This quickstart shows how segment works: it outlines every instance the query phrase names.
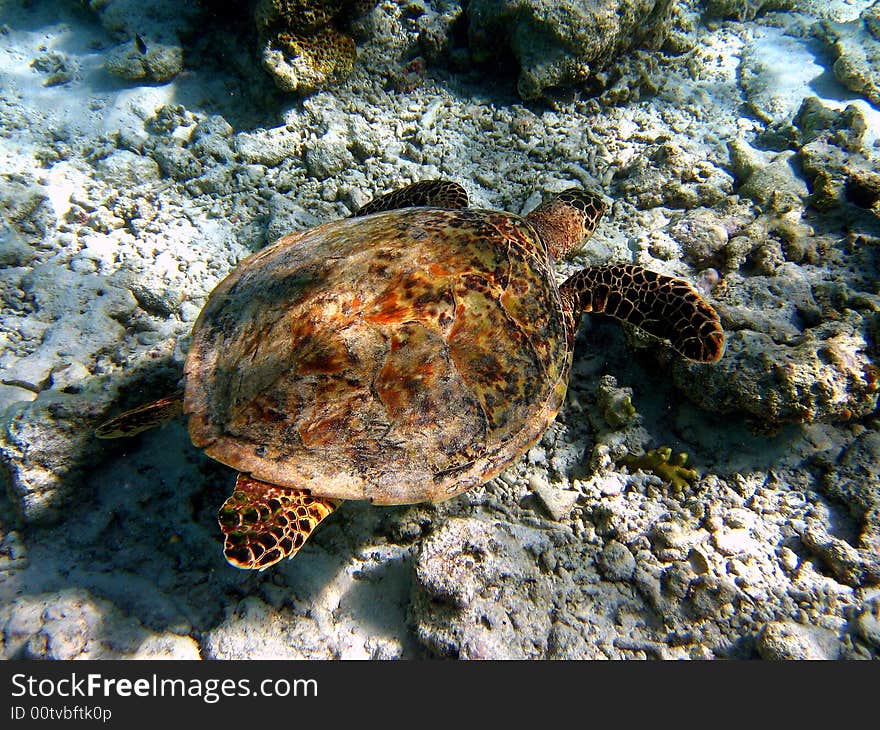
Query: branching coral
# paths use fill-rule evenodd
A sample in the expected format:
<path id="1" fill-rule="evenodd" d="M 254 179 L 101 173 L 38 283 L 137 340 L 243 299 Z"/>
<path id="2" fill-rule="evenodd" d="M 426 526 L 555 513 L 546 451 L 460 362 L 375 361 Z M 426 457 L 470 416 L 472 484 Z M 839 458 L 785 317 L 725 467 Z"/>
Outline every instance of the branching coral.
<path id="1" fill-rule="evenodd" d="M 673 456 L 671 447 L 666 446 L 650 450 L 641 456 L 628 455 L 618 462 L 632 470 L 637 469 L 654 474 L 670 484 L 675 492 L 681 492 L 691 485 L 700 477 L 696 470 L 686 467 L 688 456 L 684 453 L 680 453 Z"/>

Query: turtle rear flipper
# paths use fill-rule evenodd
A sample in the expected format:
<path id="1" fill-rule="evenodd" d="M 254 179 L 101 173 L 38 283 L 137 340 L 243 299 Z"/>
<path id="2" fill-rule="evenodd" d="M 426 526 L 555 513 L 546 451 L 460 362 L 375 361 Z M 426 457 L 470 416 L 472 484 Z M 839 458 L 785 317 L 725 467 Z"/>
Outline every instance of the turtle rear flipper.
<path id="1" fill-rule="evenodd" d="M 287 557 L 291 557 L 300 549 L 317 525 L 337 507 L 340 501 L 311 495 L 309 491 L 280 486 L 257 480 L 240 472 L 233 493 L 224 503 L 218 513 L 218 521 L 225 537 L 224 554 L 228 562 L 236 568 L 262 570 Z"/>
<path id="2" fill-rule="evenodd" d="M 174 395 L 125 412 L 98 427 L 95 432 L 97 438 L 108 439 L 134 436 L 144 431 L 167 423 L 180 415 L 182 408 L 182 396 Z"/>
<path id="3" fill-rule="evenodd" d="M 459 184 L 451 181 L 439 179 L 416 182 L 373 199 L 360 208 L 353 217 L 359 217 L 374 213 L 410 207 L 432 207 L 448 209 L 463 209 L 469 206 L 467 191 Z"/>
<path id="4" fill-rule="evenodd" d="M 566 309 L 575 318 L 583 312 L 601 313 L 629 323 L 657 338 L 668 341 L 673 349 L 688 359 L 701 362 L 717 362 L 724 352 L 724 333 L 717 313 L 688 282 L 648 270 L 636 265 L 619 264 L 615 265 L 588 267 L 571 276 L 560 289 Z"/>

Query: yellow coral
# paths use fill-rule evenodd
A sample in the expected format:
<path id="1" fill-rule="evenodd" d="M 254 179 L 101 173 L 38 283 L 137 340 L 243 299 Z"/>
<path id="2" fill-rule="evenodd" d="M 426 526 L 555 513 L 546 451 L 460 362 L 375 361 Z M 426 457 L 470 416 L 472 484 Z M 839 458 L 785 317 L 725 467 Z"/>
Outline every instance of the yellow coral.
<path id="1" fill-rule="evenodd" d="M 331 28 L 325 28 L 310 36 L 293 35 L 285 32 L 278 33 L 270 44 L 270 48 L 280 50 L 289 72 L 283 76 L 276 75 L 276 81 L 283 90 L 307 92 L 312 91 L 345 78 L 351 73 L 356 57 L 355 44 L 351 38 Z"/>
<path id="2" fill-rule="evenodd" d="M 335 22 L 363 15 L 377 4 L 377 0 L 260 0 L 255 10 L 256 25 L 264 39 L 263 65 L 274 78 L 278 86 L 287 91 L 310 92 L 341 80 L 350 75 L 356 56 L 354 40 L 333 26 Z"/>
<path id="3" fill-rule="evenodd" d="M 681 492 L 691 485 L 700 477 L 696 470 L 685 467 L 688 457 L 686 453 L 680 453 L 673 456 L 671 447 L 663 446 L 651 450 L 640 456 L 629 455 L 617 462 L 633 470 L 639 470 L 652 473 L 659 477 L 672 486 L 674 492 Z"/>

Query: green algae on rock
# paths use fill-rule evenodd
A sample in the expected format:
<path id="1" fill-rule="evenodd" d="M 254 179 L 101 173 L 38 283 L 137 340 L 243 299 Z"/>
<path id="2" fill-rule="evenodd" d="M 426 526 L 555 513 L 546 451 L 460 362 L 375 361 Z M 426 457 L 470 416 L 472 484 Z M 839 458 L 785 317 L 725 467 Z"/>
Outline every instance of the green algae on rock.
<path id="1" fill-rule="evenodd" d="M 607 424 L 613 429 L 618 429 L 634 421 L 638 415 L 635 407 L 632 402 L 633 388 L 625 387 L 618 387 L 616 379 L 610 375 L 604 375 L 600 380 L 597 392 L 597 404 Z"/>
<path id="2" fill-rule="evenodd" d="M 771 11 L 792 10 L 797 8 L 797 0 L 704 0 L 707 18 L 717 18 L 730 19 L 742 21 L 751 20 L 760 15 Z"/>
<path id="3" fill-rule="evenodd" d="M 800 142 L 797 160 L 811 189 L 811 204 L 817 209 L 823 211 L 846 207 L 850 204 L 880 213 L 880 160 L 865 141 L 868 124 L 863 113 L 854 103 L 839 111 L 830 109 L 813 96 L 804 100 L 793 122 Z"/>
<path id="4" fill-rule="evenodd" d="M 822 488 L 825 493 L 847 505 L 851 514 L 860 524 L 860 533 L 855 547 L 872 556 L 875 562 L 880 562 L 880 480 L 876 473 L 876 466 L 880 461 L 880 434 L 875 430 L 865 430 L 840 453 L 834 453 L 834 459 L 820 465 L 825 469 L 822 479 Z"/>
<path id="5" fill-rule="evenodd" d="M 634 47 L 659 48 L 665 37 L 667 24 L 673 5 L 669 0 L 597 0 L 589 5 L 555 0 L 472 0 L 468 7 L 470 49 L 473 59 L 479 64 L 497 56 L 500 42 L 507 46 L 520 65 L 518 92 L 524 100 L 540 98 L 548 88 L 586 82 L 599 70 L 605 67 L 619 54 Z"/>
<path id="6" fill-rule="evenodd" d="M 674 381 L 686 390 L 693 401 L 721 413 L 744 412 L 764 430 L 774 430 L 782 424 L 845 421 L 864 417 L 876 409 L 878 394 L 876 378 L 871 369 L 871 350 L 866 331 L 872 313 L 847 308 L 836 317 L 799 332 L 776 314 L 758 315 L 751 319 L 743 307 L 727 307 L 722 303 L 720 309 L 727 325 L 738 328 L 730 333 L 725 358 L 711 373 L 704 369 L 672 366 Z M 779 277 L 752 277 L 754 288 L 764 290 L 761 296 L 778 307 L 782 297 L 771 295 L 770 288 L 775 285 L 792 297 L 798 296 L 796 287 L 786 280 L 793 270 L 788 263 Z M 849 306 L 872 307 L 873 302 L 857 299 L 857 293 L 844 288 L 836 293 L 843 297 L 851 297 Z M 794 312 L 806 312 L 812 299 L 790 304 Z M 818 316 L 824 317 L 827 309 L 821 301 Z"/>

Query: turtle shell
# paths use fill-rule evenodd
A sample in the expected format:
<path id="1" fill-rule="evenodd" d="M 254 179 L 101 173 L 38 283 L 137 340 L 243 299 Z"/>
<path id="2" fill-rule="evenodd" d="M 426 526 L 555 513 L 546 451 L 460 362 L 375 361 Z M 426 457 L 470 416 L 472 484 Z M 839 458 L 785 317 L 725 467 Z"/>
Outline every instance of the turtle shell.
<path id="1" fill-rule="evenodd" d="M 333 222 L 287 236 L 243 261 L 212 293 L 195 326 L 186 366 L 185 403 L 192 441 L 213 458 L 263 481 L 312 491 L 316 495 L 391 504 L 441 500 L 480 484 L 497 474 L 536 441 L 554 419 L 564 399 L 571 356 L 572 324 L 564 313 L 546 248 L 526 220 L 497 211 L 408 208 Z"/>

